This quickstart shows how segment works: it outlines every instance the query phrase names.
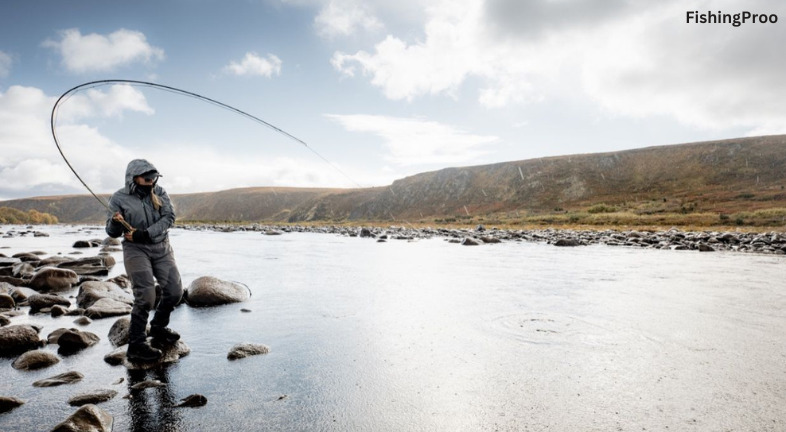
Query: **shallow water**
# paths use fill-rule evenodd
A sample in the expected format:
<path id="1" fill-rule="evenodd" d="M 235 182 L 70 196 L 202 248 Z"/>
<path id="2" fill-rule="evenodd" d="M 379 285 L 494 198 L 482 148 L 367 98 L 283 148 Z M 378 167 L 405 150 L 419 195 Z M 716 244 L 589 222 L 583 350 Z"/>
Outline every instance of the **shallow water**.
<path id="1" fill-rule="evenodd" d="M 22 372 L 11 368 L 12 359 L 0 358 L 0 394 L 24 398 L 28 403 L 0 417 L 0 430 L 49 430 L 76 410 L 65 402 L 74 394 L 101 387 L 119 390 L 117 397 L 98 406 L 115 416 L 115 430 L 208 431 L 264 430 L 389 431 L 497 430 L 526 431 L 691 430 L 786 431 L 786 290 L 784 257 L 726 253 L 706 253 L 593 246 L 566 249 L 522 241 L 467 248 L 438 239 L 379 243 L 368 239 L 301 233 L 269 236 L 248 232 L 222 233 L 173 230 L 171 238 L 185 285 L 203 274 L 246 283 L 254 293 L 247 303 L 204 309 L 181 306 L 173 313 L 171 327 L 179 331 L 193 352 L 165 370 L 137 376 L 102 361 L 111 348 L 105 337 L 114 319 L 97 320 L 85 329 L 102 337 L 101 343 L 42 371 Z M 103 238 L 102 230 L 87 232 L 63 226 L 43 229 L 52 237 L 0 239 L 3 254 L 37 250 L 68 254 L 75 239 Z M 75 369 L 87 375 L 79 384 L 44 389 L 31 387 L 33 381 Z M 230 347 L 239 342 L 263 343 L 271 348 L 270 354 L 229 362 L 225 357 Z M 75 327 L 72 317 L 15 317 L 12 323 L 33 322 L 44 325 L 43 336 L 60 327 Z M 122 399 L 131 384 L 149 376 L 169 383 L 164 389 L 145 389 L 137 400 Z M 207 396 L 208 404 L 200 408 L 171 408 L 174 403 L 195 392 Z M 122 273 L 122 254 L 114 253 L 118 263 L 111 275 Z"/>

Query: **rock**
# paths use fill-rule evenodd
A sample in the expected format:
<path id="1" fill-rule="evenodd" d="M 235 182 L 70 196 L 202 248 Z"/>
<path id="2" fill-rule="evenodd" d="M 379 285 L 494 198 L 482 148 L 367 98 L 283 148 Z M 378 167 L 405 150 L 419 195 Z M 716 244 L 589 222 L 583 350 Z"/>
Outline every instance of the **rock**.
<path id="1" fill-rule="evenodd" d="M 501 242 L 501 240 L 497 238 L 487 236 L 484 236 L 480 237 L 480 239 L 483 243 L 490 244 L 502 243 Z"/>
<path id="2" fill-rule="evenodd" d="M 27 300 L 30 296 L 38 294 L 38 292 L 32 289 L 25 287 L 14 287 L 9 293 L 16 302 L 17 304 Z"/>
<path id="3" fill-rule="evenodd" d="M 33 383 L 33 387 L 50 387 L 76 383 L 80 381 L 84 378 L 84 375 L 78 372 L 74 371 L 63 373 L 46 379 L 37 381 Z"/>
<path id="4" fill-rule="evenodd" d="M 50 308 L 50 315 L 54 318 L 65 315 L 68 313 L 68 309 L 65 307 L 61 305 L 56 305 Z"/>
<path id="5" fill-rule="evenodd" d="M 9 325 L 11 321 L 10 320 L 7 316 L 0 314 L 0 327 L 1 327 Z"/>
<path id="6" fill-rule="evenodd" d="M 107 237 L 102 241 L 102 245 L 109 246 L 120 246 L 122 243 L 120 239 L 118 238 Z"/>
<path id="7" fill-rule="evenodd" d="M 59 362 L 60 358 L 50 351 L 38 350 L 30 351 L 24 353 L 15 360 L 12 364 L 12 368 L 19 370 L 33 370 L 45 368 L 53 365 Z"/>
<path id="8" fill-rule="evenodd" d="M 213 306 L 245 301 L 250 297 L 249 290 L 244 286 L 235 282 L 224 281 L 211 276 L 204 276 L 196 279 L 191 283 L 186 291 L 186 302 L 192 306 Z"/>
<path id="9" fill-rule="evenodd" d="M 83 316 L 73 321 L 73 323 L 78 324 L 76 325 L 86 326 L 92 323 L 92 321 L 90 318 Z"/>
<path id="10" fill-rule="evenodd" d="M 566 247 L 571 247 L 580 246 L 581 244 L 582 243 L 578 240 L 573 238 L 568 238 L 564 239 L 560 239 L 553 243 L 555 245 L 553 246 Z"/>
<path id="11" fill-rule="evenodd" d="M 88 404 L 95 404 L 107 401 L 116 396 L 118 392 L 111 389 L 101 389 L 79 394 L 72 397 L 68 400 L 68 403 L 73 406 L 82 406 Z"/>
<path id="12" fill-rule="evenodd" d="M 113 346 L 117 347 L 128 344 L 129 335 L 130 317 L 123 317 L 118 319 L 117 319 L 110 329 L 108 333 L 108 338 L 110 342 Z"/>
<path id="13" fill-rule="evenodd" d="M 133 295 L 114 283 L 110 282 L 101 282 L 89 281 L 81 284 L 77 296 L 77 306 L 88 309 L 92 306 L 99 300 L 105 298 L 109 298 L 128 305 L 133 305 L 134 300 Z"/>
<path id="14" fill-rule="evenodd" d="M 373 238 L 375 237 L 371 230 L 367 228 L 361 228 L 358 233 L 359 237 L 364 238 Z"/>
<path id="15" fill-rule="evenodd" d="M 125 275 L 123 274 L 110 279 L 108 279 L 104 282 L 109 282 L 113 283 L 122 288 L 130 288 L 131 286 L 131 282 L 129 278 Z"/>
<path id="16" fill-rule="evenodd" d="M 126 356 L 127 346 L 121 346 L 112 351 L 104 356 L 104 361 L 109 364 L 113 366 L 120 365 L 126 361 Z"/>
<path id="17" fill-rule="evenodd" d="M 12 410 L 24 404 L 25 401 L 14 397 L 0 396 L 0 413 L 4 413 Z"/>
<path id="18" fill-rule="evenodd" d="M 71 246 L 74 248 L 87 248 L 96 247 L 100 246 L 100 242 L 97 243 L 93 240 L 78 240 Z"/>
<path id="19" fill-rule="evenodd" d="M 174 405 L 174 407 L 199 407 L 203 406 L 207 404 L 207 398 L 200 394 L 192 394 L 182 399 L 178 404 Z"/>
<path id="20" fill-rule="evenodd" d="M 64 262 L 57 265 L 58 268 L 67 269 L 71 270 L 80 275 L 102 276 L 106 276 L 115 264 L 115 259 L 108 255 L 103 256 L 89 257 Z"/>
<path id="21" fill-rule="evenodd" d="M 12 266 L 12 276 L 19 278 L 28 278 L 32 276 L 35 272 L 35 268 L 28 262 L 21 262 Z"/>
<path id="22" fill-rule="evenodd" d="M 61 296 L 53 294 L 35 294 L 27 298 L 27 303 L 30 307 L 30 313 L 32 314 L 36 313 L 42 309 L 50 308 L 56 305 L 60 305 L 66 307 L 70 307 L 70 300 Z"/>
<path id="23" fill-rule="evenodd" d="M 163 365 L 177 362 L 181 358 L 187 356 L 191 351 L 184 341 L 179 340 L 173 346 L 161 348 L 163 356 L 157 361 L 148 363 L 134 363 L 128 362 L 125 358 L 125 351 L 123 351 L 123 365 L 130 370 L 142 370 L 159 369 Z M 123 347 L 123 349 L 127 348 L 127 346 Z"/>
<path id="24" fill-rule="evenodd" d="M 59 348 L 58 352 L 62 354 L 72 354 L 81 350 L 97 344 L 100 339 L 96 334 L 90 332 L 86 332 L 75 329 L 70 329 L 61 334 L 57 341 Z"/>
<path id="25" fill-rule="evenodd" d="M 84 314 L 88 317 L 94 319 L 130 314 L 132 309 L 132 305 L 109 298 L 103 298 L 98 300 L 91 306 L 85 310 Z"/>
<path id="26" fill-rule="evenodd" d="M 29 283 L 29 287 L 39 292 L 60 291 L 68 290 L 79 281 L 78 276 L 74 271 L 70 270 L 52 267 L 42 267 L 36 271 Z"/>
<path id="27" fill-rule="evenodd" d="M 713 247 L 703 243 L 700 243 L 698 246 L 698 250 L 701 252 L 712 252 L 716 250 Z"/>
<path id="28" fill-rule="evenodd" d="M 240 359 L 255 355 L 265 354 L 269 353 L 269 347 L 261 344 L 246 343 L 242 343 L 236 345 L 231 348 L 227 356 L 228 360 L 233 360 Z"/>
<path id="29" fill-rule="evenodd" d="M 64 262 L 71 261 L 72 259 L 67 257 L 59 256 L 55 255 L 47 258 L 40 261 L 38 265 L 41 266 L 49 266 L 56 267 L 60 264 Z"/>
<path id="30" fill-rule="evenodd" d="M 39 330 L 31 325 L 25 324 L 21 325 L 11 325 L 0 327 L 0 355 L 11 354 L 17 354 L 44 346 L 44 341 L 40 339 L 38 334 Z"/>
<path id="31" fill-rule="evenodd" d="M 480 245 L 480 242 L 470 237 L 466 237 L 461 241 L 461 245 L 468 246 L 475 246 Z"/>
<path id="32" fill-rule="evenodd" d="M 12 309 L 16 307 L 16 303 L 11 295 L 6 293 L 2 293 L 4 294 L 0 294 L 0 309 Z"/>
<path id="33" fill-rule="evenodd" d="M 135 384 L 130 387 L 131 390 L 143 390 L 149 388 L 155 388 L 164 387 L 167 385 L 159 380 L 153 379 L 143 381 Z"/>
<path id="34" fill-rule="evenodd" d="M 23 262 L 37 262 L 41 260 L 41 259 L 37 254 L 28 252 L 21 252 L 23 253 L 18 253 L 13 255 L 12 257 L 18 259 Z"/>
<path id="35" fill-rule="evenodd" d="M 64 328 L 59 328 L 50 333 L 47 337 L 47 343 L 50 344 L 58 344 L 59 337 L 63 334 L 69 330 L 70 329 Z"/>
<path id="36" fill-rule="evenodd" d="M 113 417 L 105 411 L 92 404 L 88 404 L 83 406 L 63 422 L 55 426 L 52 432 L 77 432 L 81 431 L 98 432 L 111 432 L 113 427 Z"/>

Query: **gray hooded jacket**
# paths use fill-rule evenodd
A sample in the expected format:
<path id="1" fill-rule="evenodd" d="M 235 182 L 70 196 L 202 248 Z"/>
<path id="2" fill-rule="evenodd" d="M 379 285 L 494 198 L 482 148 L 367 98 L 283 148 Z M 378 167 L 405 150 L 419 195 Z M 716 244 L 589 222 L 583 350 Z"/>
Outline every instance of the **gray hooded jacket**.
<path id="1" fill-rule="evenodd" d="M 150 194 L 146 194 L 142 199 L 136 192 L 137 186 L 134 181 L 134 177 L 157 169 L 145 159 L 135 159 L 128 164 L 125 176 L 125 187 L 115 192 L 110 199 L 109 204 L 111 211 L 108 215 L 106 231 L 109 236 L 115 238 L 120 237 L 123 233 L 124 229 L 122 224 L 112 220 L 113 213 L 120 212 L 123 216 L 125 221 L 138 230 L 147 230 L 152 243 L 159 243 L 167 239 L 169 229 L 174 225 L 175 219 L 174 210 L 169 197 L 164 189 L 156 184 L 153 188 L 153 193 L 160 198 L 161 205 L 159 210 L 155 210 Z"/>

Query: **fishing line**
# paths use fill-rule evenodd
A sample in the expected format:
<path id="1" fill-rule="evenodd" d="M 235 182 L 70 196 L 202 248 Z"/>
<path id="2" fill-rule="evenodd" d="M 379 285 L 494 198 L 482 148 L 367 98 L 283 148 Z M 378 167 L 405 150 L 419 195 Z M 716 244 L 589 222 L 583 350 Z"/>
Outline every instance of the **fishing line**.
<path id="1" fill-rule="evenodd" d="M 59 106 L 78 92 L 83 89 L 115 84 L 125 84 L 133 86 L 148 87 L 197 99 L 238 114 L 265 126 L 299 144 L 303 146 L 359 188 L 364 188 L 336 166 L 301 139 L 266 121 L 245 111 L 239 109 L 211 98 L 189 91 L 166 85 L 143 81 L 123 79 L 108 79 L 88 82 L 78 85 L 68 90 L 61 95 L 53 106 L 50 118 L 51 131 L 56 146 L 63 159 L 72 172 L 93 197 L 101 203 L 107 210 L 111 212 L 109 205 L 106 201 L 97 195 L 81 177 L 65 155 L 58 140 L 56 130 L 56 120 Z M 394 216 L 388 211 L 389 215 L 395 220 Z"/>

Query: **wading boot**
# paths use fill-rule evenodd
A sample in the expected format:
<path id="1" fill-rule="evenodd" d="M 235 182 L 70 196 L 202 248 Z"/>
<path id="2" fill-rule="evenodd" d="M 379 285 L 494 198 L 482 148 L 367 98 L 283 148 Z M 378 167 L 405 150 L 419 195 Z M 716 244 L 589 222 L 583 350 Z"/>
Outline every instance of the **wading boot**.
<path id="1" fill-rule="evenodd" d="M 126 357 L 129 362 L 153 362 L 160 359 L 163 353 L 158 349 L 152 347 L 146 342 L 142 343 L 130 344 L 128 348 Z"/>
<path id="2" fill-rule="evenodd" d="M 166 327 L 153 326 L 150 330 L 150 335 L 152 338 L 152 345 L 158 347 L 163 347 L 170 346 L 174 344 L 180 339 L 180 335 L 176 332 Z"/>

